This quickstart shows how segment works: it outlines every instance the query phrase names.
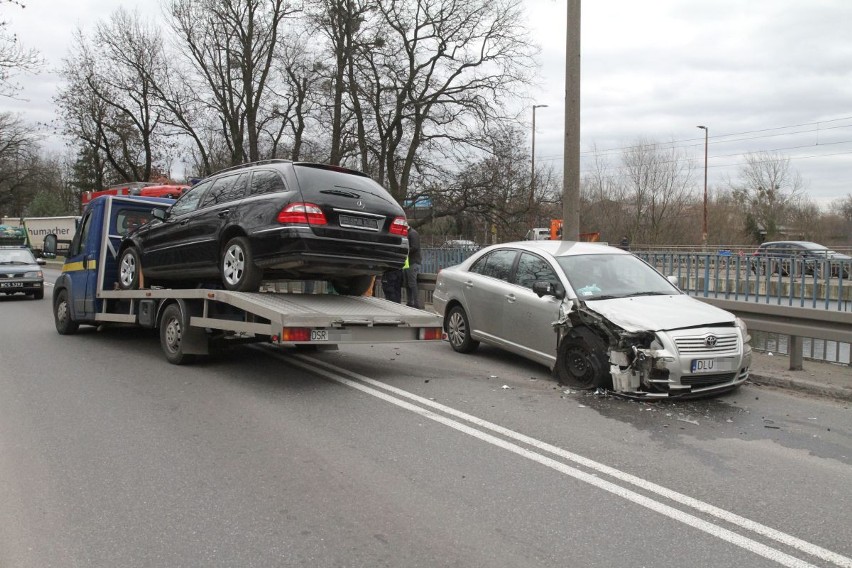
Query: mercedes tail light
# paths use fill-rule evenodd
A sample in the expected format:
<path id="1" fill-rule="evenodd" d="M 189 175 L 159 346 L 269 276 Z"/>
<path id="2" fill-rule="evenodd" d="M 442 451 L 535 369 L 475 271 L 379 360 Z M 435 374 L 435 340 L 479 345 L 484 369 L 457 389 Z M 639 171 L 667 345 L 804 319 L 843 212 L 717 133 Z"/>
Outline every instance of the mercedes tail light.
<path id="1" fill-rule="evenodd" d="M 298 202 L 290 204 L 280 211 L 277 217 L 278 222 L 284 224 L 327 225 L 327 220 L 323 212 L 316 204 Z"/>
<path id="2" fill-rule="evenodd" d="M 401 216 L 395 218 L 391 224 L 389 230 L 390 234 L 398 235 L 403 237 L 407 237 L 408 233 L 408 224 L 406 218 Z"/>

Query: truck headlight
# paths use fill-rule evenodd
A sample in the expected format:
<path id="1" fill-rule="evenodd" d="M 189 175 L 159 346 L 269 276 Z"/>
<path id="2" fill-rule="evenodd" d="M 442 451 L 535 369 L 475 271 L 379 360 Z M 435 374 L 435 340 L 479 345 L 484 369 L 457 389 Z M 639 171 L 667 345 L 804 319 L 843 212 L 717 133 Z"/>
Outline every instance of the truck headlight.
<path id="1" fill-rule="evenodd" d="M 737 317 L 735 320 L 736 325 L 741 331 L 744 343 L 749 343 L 751 339 L 750 335 L 748 333 L 747 325 L 741 318 Z"/>
<path id="2" fill-rule="evenodd" d="M 32 272 L 28 272 L 24 273 L 24 277 L 27 278 L 43 278 L 43 272 L 41 271 L 30 271 Z"/>

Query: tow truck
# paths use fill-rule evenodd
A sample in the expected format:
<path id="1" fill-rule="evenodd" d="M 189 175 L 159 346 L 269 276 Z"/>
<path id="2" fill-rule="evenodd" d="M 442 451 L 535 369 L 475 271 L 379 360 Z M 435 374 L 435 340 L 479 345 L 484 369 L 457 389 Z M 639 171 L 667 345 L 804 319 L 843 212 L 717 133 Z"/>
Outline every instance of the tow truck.
<path id="1" fill-rule="evenodd" d="M 151 288 L 136 290 L 119 290 L 117 284 L 118 261 L 116 257 L 125 228 L 123 220 L 141 213 L 151 215 L 153 208 L 165 209 L 175 202 L 169 199 L 123 196 L 102 196 L 91 201 L 86 208 L 53 291 L 53 311 L 56 329 L 61 336 L 75 333 L 81 325 L 121 324 L 159 330 L 160 344 L 167 360 L 174 364 L 184 364 L 230 344 L 265 342 L 281 346 L 337 348 L 341 344 L 442 340 L 441 316 L 379 298 L 328 294 L 310 294 L 267 292 L 236 292 L 210 287 L 185 289 Z"/>

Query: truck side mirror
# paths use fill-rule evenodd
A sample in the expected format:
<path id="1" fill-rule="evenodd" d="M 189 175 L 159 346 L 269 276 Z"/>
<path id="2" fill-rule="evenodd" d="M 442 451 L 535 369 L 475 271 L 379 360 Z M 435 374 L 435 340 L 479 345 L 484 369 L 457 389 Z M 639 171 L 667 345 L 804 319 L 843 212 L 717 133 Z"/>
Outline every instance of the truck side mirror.
<path id="1" fill-rule="evenodd" d="M 51 258 L 55 258 L 57 249 L 57 236 L 54 234 L 49 234 L 44 237 L 43 244 L 42 248 L 44 257 Z"/>

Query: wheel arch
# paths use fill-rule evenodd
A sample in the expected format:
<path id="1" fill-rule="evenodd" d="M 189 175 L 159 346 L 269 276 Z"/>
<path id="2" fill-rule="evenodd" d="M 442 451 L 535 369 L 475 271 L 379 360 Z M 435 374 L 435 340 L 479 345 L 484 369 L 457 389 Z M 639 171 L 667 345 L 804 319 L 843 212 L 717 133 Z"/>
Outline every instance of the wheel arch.
<path id="1" fill-rule="evenodd" d="M 243 237 L 248 237 L 246 231 L 238 225 L 231 225 L 226 227 L 222 233 L 219 243 L 219 251 L 221 255 L 225 247 L 230 240 L 236 237 L 242 236 Z"/>

